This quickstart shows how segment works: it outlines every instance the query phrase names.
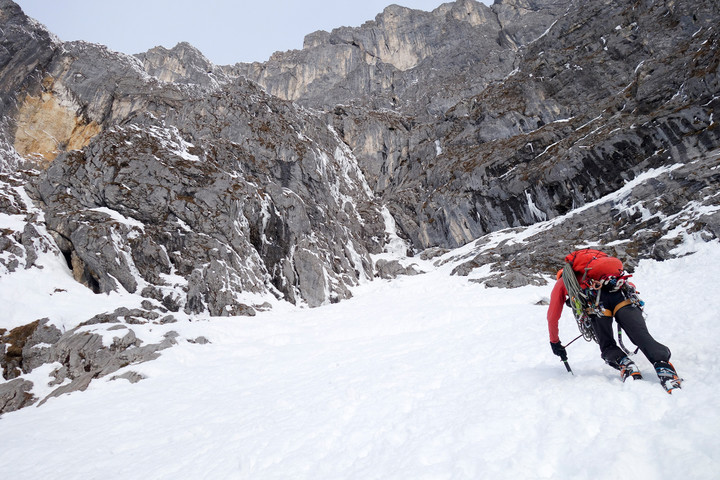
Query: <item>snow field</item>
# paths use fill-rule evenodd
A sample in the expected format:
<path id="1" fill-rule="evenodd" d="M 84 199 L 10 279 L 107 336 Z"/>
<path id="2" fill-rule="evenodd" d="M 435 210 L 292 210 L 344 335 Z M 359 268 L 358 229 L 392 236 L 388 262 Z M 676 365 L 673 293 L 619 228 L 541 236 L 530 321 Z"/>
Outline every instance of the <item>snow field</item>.
<path id="1" fill-rule="evenodd" d="M 602 363 L 597 346 L 580 339 L 567 348 L 573 376 L 550 351 L 545 317 L 546 307 L 535 303 L 549 296 L 551 286 L 493 290 L 449 275 L 450 265 L 419 276 L 362 284 L 352 300 L 314 309 L 280 307 L 252 318 L 210 319 L 154 327 L 153 335 L 176 329 L 184 340 L 203 335 L 212 342 L 203 346 L 181 341 L 157 360 L 128 367 L 149 377 L 136 384 L 99 379 L 84 392 L 75 392 L 0 418 L 0 468 L 8 478 L 89 479 L 506 479 L 560 479 L 673 478 L 714 479 L 720 470 L 720 418 L 718 350 L 720 301 L 711 277 L 720 267 L 720 245 L 697 245 L 701 253 L 662 263 L 642 261 L 633 279 L 647 305 L 649 331 L 674 352 L 672 360 L 686 381 L 683 390 L 667 396 L 642 353 L 634 357 L 646 378 L 623 385 L 617 372 Z M 566 344 L 579 333 L 568 310 L 561 319 L 560 336 Z"/>

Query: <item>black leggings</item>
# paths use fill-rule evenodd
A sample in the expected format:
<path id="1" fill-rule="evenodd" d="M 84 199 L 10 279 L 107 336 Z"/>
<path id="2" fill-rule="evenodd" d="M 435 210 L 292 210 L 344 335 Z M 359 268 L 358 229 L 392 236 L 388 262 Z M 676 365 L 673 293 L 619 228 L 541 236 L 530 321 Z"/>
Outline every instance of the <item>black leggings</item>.
<path id="1" fill-rule="evenodd" d="M 628 305 L 621 308 L 616 312 L 615 319 L 632 343 L 639 347 L 648 360 L 653 364 L 659 361 L 669 362 L 671 353 L 668 347 L 656 341 L 650 334 L 648 330 L 640 308 L 633 305 Z M 620 347 L 616 344 L 613 332 L 613 316 L 592 316 L 591 320 L 601 352 L 601 356 L 605 362 L 617 369 L 619 361 L 626 355 Z M 603 307 L 611 311 L 621 302 L 626 299 L 621 292 L 611 292 L 603 290 L 601 294 L 601 303 Z"/>

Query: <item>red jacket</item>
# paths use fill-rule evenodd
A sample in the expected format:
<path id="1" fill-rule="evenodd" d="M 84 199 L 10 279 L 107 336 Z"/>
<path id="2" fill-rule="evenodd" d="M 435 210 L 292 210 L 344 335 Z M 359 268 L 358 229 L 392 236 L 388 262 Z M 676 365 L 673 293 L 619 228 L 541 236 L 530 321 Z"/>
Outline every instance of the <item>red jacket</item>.
<path id="1" fill-rule="evenodd" d="M 548 326 L 550 341 L 554 343 L 560 341 L 559 336 L 559 320 L 561 316 L 563 307 L 567 298 L 568 294 L 562 278 L 559 278 L 552 290 L 547 316 Z"/>

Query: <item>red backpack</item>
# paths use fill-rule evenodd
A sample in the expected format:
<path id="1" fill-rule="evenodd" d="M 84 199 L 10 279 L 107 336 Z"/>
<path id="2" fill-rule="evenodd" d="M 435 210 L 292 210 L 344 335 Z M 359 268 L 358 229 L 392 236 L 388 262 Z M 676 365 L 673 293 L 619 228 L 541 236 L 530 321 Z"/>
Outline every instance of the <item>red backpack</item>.
<path id="1" fill-rule="evenodd" d="M 588 248 L 575 251 L 569 254 L 565 258 L 565 263 L 571 265 L 583 289 L 588 284 L 589 280 L 604 280 L 610 277 L 620 278 L 629 276 L 624 271 L 623 263 L 618 259 L 598 250 Z"/>

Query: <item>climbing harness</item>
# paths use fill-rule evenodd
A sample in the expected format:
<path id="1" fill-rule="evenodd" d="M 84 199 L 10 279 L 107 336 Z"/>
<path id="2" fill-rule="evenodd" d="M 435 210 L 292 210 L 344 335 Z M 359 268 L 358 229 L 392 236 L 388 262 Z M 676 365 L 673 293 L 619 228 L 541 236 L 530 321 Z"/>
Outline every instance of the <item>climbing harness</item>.
<path id="1" fill-rule="evenodd" d="M 566 345 L 566 347 L 582 336 L 586 341 L 598 343 L 591 321 L 591 316 L 608 316 L 613 317 L 622 308 L 629 305 L 633 305 L 643 310 L 644 304 L 634 287 L 627 280 L 629 274 L 618 278 L 614 277 L 600 280 L 591 279 L 587 280 L 588 288 L 582 289 L 579 282 L 586 283 L 587 272 L 591 269 L 585 268 L 581 281 L 578 281 L 571 264 L 566 263 L 562 271 L 562 278 L 568 293 L 568 303 L 571 308 L 579 330 L 581 334 Z M 602 286 L 608 286 L 614 291 L 620 291 L 626 299 L 617 304 L 612 311 L 603 307 L 601 300 Z M 637 354 L 638 348 L 632 353 L 624 346 L 621 327 L 618 323 L 617 331 L 620 348 L 628 355 Z"/>

